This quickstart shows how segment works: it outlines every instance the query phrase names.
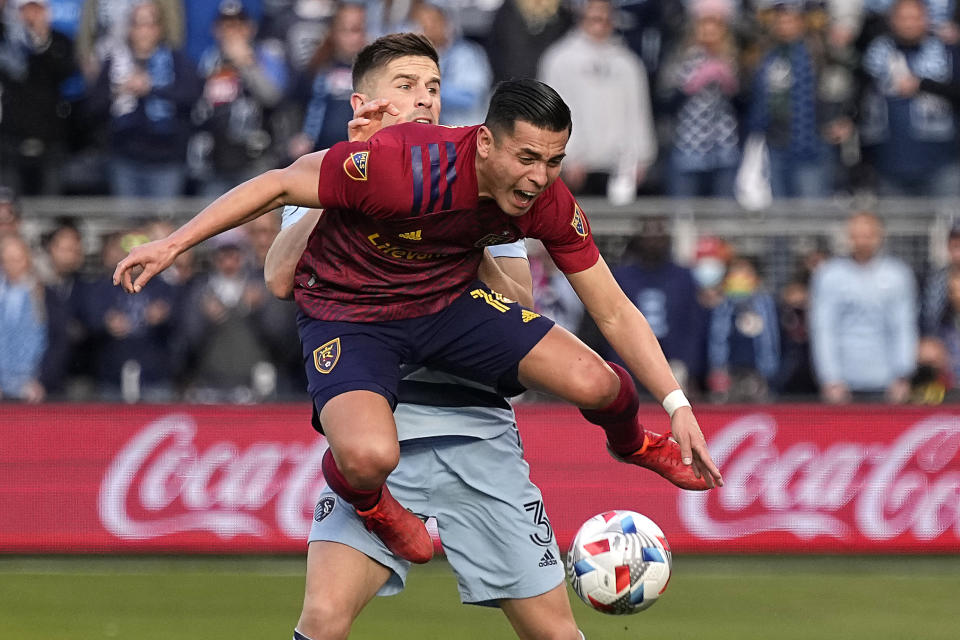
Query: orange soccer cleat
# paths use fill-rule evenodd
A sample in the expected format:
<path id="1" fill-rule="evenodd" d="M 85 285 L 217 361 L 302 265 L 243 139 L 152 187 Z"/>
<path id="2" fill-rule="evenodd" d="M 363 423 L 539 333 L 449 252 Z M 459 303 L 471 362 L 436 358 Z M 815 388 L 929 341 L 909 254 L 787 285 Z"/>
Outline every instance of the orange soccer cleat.
<path id="1" fill-rule="evenodd" d="M 415 515 L 403 507 L 391 494 L 385 484 L 378 502 L 370 509 L 365 511 L 357 510 L 367 529 L 376 534 L 391 552 L 411 562 L 421 564 L 429 561 L 433 554 L 433 542 L 422 521 Z"/>
<path id="2" fill-rule="evenodd" d="M 701 491 L 710 489 L 704 478 L 696 476 L 692 465 L 683 464 L 679 445 L 670 432 L 660 435 L 650 431 L 646 431 L 644 437 L 644 444 L 639 450 L 627 455 L 622 455 L 615 452 L 608 446 L 608 450 L 616 460 L 650 469 L 680 488 L 688 490 Z"/>

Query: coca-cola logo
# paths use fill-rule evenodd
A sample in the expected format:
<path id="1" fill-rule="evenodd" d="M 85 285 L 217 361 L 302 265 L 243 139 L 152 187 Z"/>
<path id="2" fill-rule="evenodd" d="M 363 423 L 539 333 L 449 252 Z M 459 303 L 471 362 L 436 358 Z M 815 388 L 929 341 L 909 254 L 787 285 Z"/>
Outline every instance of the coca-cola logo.
<path id="1" fill-rule="evenodd" d="M 98 497 L 98 509 L 102 525 L 115 536 L 128 539 L 148 539 L 181 532 L 208 531 L 222 538 L 244 535 L 264 537 L 279 529 L 285 536 L 303 540 L 309 532 L 314 512 L 314 502 L 325 486 L 321 470 L 321 460 L 327 442 L 319 437 L 312 445 L 259 441 L 242 448 L 232 441 L 216 441 L 201 449 L 196 443 L 197 425 L 193 417 L 185 414 L 173 414 L 159 418 L 142 429 L 120 450 L 109 466 L 102 480 Z"/>
<path id="2" fill-rule="evenodd" d="M 854 531 L 873 541 L 885 541 L 908 533 L 923 542 L 948 534 L 960 538 L 960 416 L 932 415 L 906 428 L 892 443 L 843 441 L 843 432 L 831 432 L 831 441 L 822 447 L 813 441 L 799 441 L 782 448 L 777 445 L 778 422 L 771 416 L 759 413 L 741 416 L 716 433 L 709 441 L 711 454 L 724 473 L 725 486 L 719 490 L 707 492 L 679 492 L 679 514 L 687 530 L 703 539 L 731 539 L 767 532 L 787 532 L 805 540 L 824 535 L 844 540 Z"/>

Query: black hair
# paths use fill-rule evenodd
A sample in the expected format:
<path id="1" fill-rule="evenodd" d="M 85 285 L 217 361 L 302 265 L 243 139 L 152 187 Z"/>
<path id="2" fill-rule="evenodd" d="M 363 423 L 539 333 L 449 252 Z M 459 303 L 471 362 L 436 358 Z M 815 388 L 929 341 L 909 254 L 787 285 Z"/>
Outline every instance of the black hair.
<path id="1" fill-rule="evenodd" d="M 357 56 L 352 69 L 352 79 L 354 90 L 359 91 L 370 73 L 378 70 L 394 60 L 402 57 L 413 56 L 427 57 L 439 66 L 439 55 L 429 39 L 420 34 L 407 32 L 389 34 L 381 37 L 362 49 Z"/>
<path id="2" fill-rule="evenodd" d="M 526 122 L 538 128 L 556 132 L 566 131 L 572 133 L 572 124 L 570 110 L 558 93 L 548 85 L 537 80 L 528 78 L 499 82 L 492 95 L 484 124 L 496 136 L 501 133 L 512 134 L 517 121 Z"/>

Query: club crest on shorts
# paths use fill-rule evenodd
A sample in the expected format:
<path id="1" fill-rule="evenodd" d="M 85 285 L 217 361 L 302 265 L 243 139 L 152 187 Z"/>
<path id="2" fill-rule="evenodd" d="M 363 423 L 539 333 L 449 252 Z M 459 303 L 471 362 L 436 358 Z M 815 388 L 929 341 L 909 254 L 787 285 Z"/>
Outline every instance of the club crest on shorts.
<path id="1" fill-rule="evenodd" d="M 339 359 L 341 351 L 340 339 L 339 337 L 325 343 L 313 351 L 313 358 L 317 371 L 322 374 L 328 374 L 334 369 Z"/>
<path id="2" fill-rule="evenodd" d="M 366 151 L 351 153 L 344 162 L 344 169 L 347 176 L 356 181 L 367 181 L 367 171 L 369 152 Z"/>
<path id="3" fill-rule="evenodd" d="M 314 519 L 316 522 L 320 522 L 332 513 L 336 503 L 335 498 L 331 496 L 325 496 L 316 505 L 314 513 Z"/>
<path id="4" fill-rule="evenodd" d="M 586 238 L 589 234 L 589 227 L 588 227 L 584 216 L 578 204 L 574 203 L 574 214 L 570 224 L 579 236 Z"/>

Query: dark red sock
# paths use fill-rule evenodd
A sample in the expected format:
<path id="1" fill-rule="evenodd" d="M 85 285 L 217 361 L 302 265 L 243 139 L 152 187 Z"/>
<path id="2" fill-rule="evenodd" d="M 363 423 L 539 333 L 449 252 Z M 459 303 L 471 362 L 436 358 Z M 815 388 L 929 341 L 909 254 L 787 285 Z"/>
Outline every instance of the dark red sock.
<path id="1" fill-rule="evenodd" d="M 380 498 L 381 491 L 379 487 L 373 490 L 358 490 L 350 485 L 337 466 L 336 462 L 329 447 L 322 458 L 322 471 L 328 485 L 335 493 L 355 507 L 358 511 L 366 511 L 374 507 Z"/>
<path id="2" fill-rule="evenodd" d="M 628 455 L 640 449 L 643 445 L 645 432 L 638 420 L 639 397 L 632 377 L 625 369 L 614 363 L 607 362 L 620 379 L 620 389 L 618 395 L 611 404 L 604 408 L 589 410 L 581 409 L 582 415 L 590 422 L 600 426 L 605 430 L 608 443 L 613 451 L 622 455 Z"/>

